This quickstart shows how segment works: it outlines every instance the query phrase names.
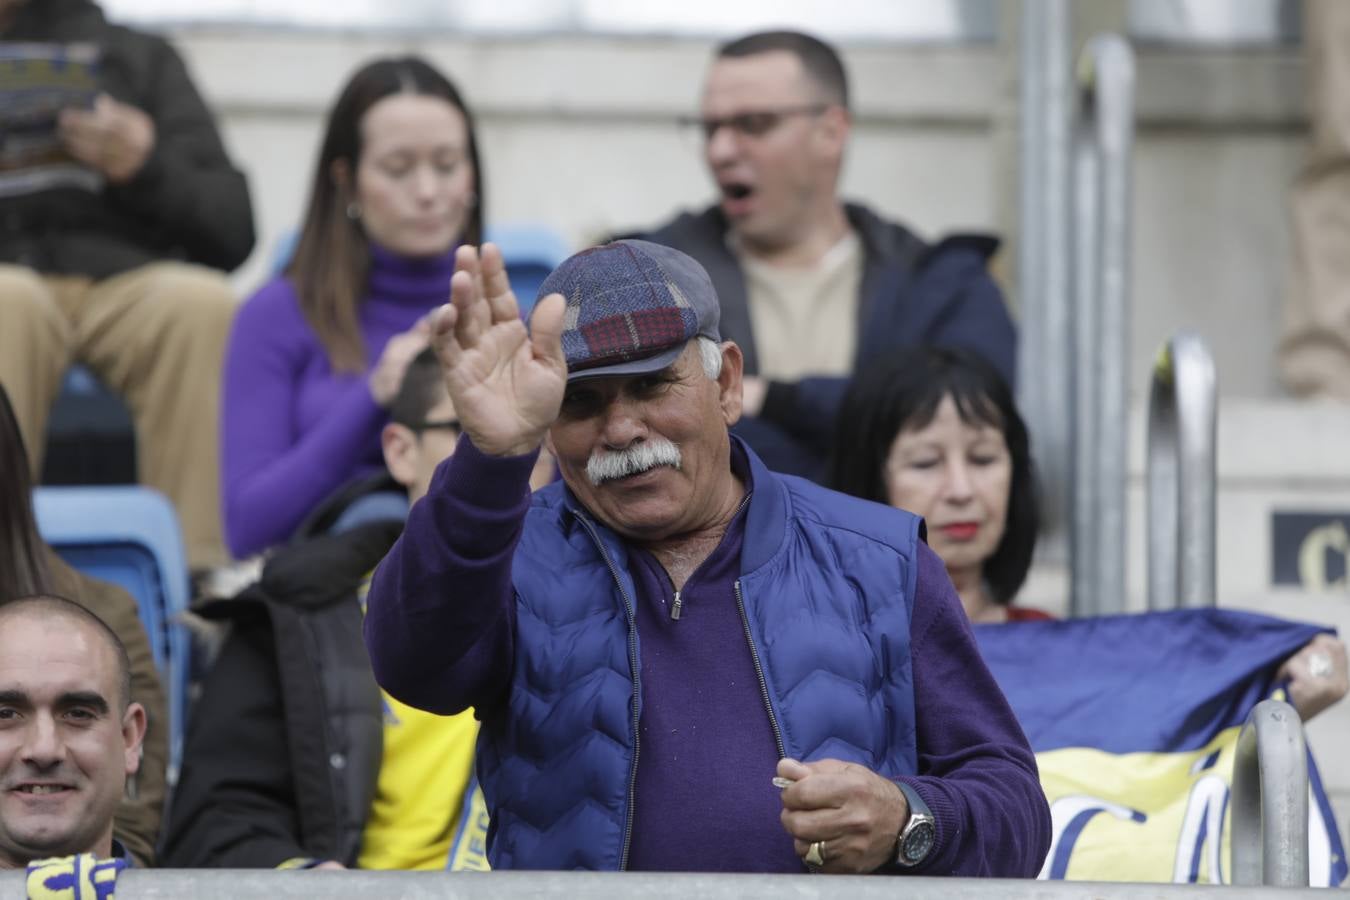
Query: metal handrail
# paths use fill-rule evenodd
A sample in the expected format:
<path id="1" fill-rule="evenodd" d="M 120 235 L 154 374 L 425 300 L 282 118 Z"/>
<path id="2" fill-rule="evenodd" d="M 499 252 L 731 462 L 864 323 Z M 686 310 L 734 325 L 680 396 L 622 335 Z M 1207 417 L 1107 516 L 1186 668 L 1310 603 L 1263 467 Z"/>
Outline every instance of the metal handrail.
<path id="1" fill-rule="evenodd" d="M 584 897 L 596 900 L 683 900 L 692 897 L 720 900 L 889 900 L 899 895 L 916 900 L 1025 900 L 1092 897 L 1104 900 L 1194 900 L 1198 887 L 1190 884 L 1142 884 L 964 878 L 904 877 L 902 885 L 892 876 L 780 875 L 663 873 L 524 872 L 413 872 L 203 869 L 199 870 L 129 869 L 116 878 L 117 900 L 232 900 L 239 897 L 350 900 L 367 900 L 372 897 L 399 897 L 408 900 L 532 900 L 543 897 Z M 0 897 L 26 897 L 24 871 L 0 871 Z M 1220 887 L 1224 900 L 1268 900 L 1270 889 L 1257 887 Z M 1320 888 L 1281 892 L 1280 896 L 1326 896 Z"/>
<path id="2" fill-rule="evenodd" d="M 1217 389 L 1214 361 L 1202 338 L 1191 332 L 1181 332 L 1163 346 L 1154 367 L 1149 399 L 1147 448 L 1148 602 L 1150 610 L 1211 606 L 1216 604 L 1216 471 Z"/>
<path id="3" fill-rule="evenodd" d="M 1284 701 L 1268 700 L 1257 705 L 1244 725 L 1237 743 L 1232 782 L 1231 870 L 1234 884 L 1296 887 L 1309 885 L 1308 826 L 1309 781 L 1303 727 L 1296 710 Z"/>
<path id="4" fill-rule="evenodd" d="M 1074 140 L 1074 218 L 1073 251 L 1074 274 L 1072 395 L 1073 399 L 1072 461 L 1071 608 L 1076 616 L 1125 611 L 1126 551 L 1129 314 L 1135 74 L 1134 55 L 1129 43 L 1120 35 L 1106 34 L 1091 39 L 1080 56 L 1078 76 L 1079 104 Z"/>

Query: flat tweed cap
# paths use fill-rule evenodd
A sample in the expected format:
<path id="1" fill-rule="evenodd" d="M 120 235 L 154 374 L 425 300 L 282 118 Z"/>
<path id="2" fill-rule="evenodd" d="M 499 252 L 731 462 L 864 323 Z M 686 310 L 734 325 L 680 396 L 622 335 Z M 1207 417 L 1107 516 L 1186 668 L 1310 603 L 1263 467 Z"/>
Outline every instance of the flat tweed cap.
<path id="1" fill-rule="evenodd" d="M 608 376 L 641 374 L 658 371 L 674 363 L 690 340 L 702 335 L 720 343 L 718 298 L 704 267 L 684 253 L 662 245 L 639 240 L 622 240 L 585 250 L 567 259 L 545 279 L 537 294 L 540 299 L 552 293 L 561 293 L 566 301 L 562 336 L 569 381 Z"/>

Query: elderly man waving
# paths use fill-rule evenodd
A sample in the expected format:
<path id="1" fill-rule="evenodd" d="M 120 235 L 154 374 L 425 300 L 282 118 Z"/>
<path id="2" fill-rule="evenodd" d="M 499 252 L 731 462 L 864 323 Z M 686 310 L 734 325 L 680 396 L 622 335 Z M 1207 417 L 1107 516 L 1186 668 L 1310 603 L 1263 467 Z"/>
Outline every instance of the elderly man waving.
<path id="1" fill-rule="evenodd" d="M 741 412 L 742 355 L 735 343 L 719 341 L 717 297 L 703 268 L 678 251 L 637 240 L 585 250 L 563 263 L 547 280 L 527 334 L 496 248 L 461 248 L 450 303 L 435 315 L 435 343 L 464 434 L 373 579 L 364 626 L 376 677 L 392 696 L 440 714 L 474 707 L 482 720 L 478 770 L 492 819 L 489 854 L 493 868 L 874 872 L 1034 877 L 1049 845 L 1050 818 L 1026 739 L 982 661 L 942 563 L 924 544 L 918 518 L 770 472 L 727 430 Z M 529 472 L 545 442 L 556 456 L 563 482 L 530 495 Z"/>

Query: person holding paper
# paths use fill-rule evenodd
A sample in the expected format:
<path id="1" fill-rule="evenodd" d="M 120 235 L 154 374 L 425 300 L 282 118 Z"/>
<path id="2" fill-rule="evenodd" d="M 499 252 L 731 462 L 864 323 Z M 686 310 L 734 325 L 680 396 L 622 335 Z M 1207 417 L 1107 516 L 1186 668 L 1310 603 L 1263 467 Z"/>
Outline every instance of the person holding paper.
<path id="1" fill-rule="evenodd" d="M 223 272 L 241 265 L 254 245 L 253 218 L 245 176 L 230 162 L 208 109 L 177 52 L 162 38 L 111 24 L 91 0 L 47 0 L 31 3 L 0 0 L 0 41 L 93 46 L 97 51 L 97 89 L 88 106 L 62 109 L 55 126 L 62 146 L 88 177 L 82 180 L 35 185 L 0 197 L 0 380 L 13 400 L 28 449 L 32 474 L 40 474 L 48 413 L 70 363 L 82 362 L 126 400 L 136 423 L 139 479 L 167 495 L 178 509 L 191 566 L 204 567 L 225 562 L 219 495 L 219 396 L 224 346 L 237 301 Z"/>

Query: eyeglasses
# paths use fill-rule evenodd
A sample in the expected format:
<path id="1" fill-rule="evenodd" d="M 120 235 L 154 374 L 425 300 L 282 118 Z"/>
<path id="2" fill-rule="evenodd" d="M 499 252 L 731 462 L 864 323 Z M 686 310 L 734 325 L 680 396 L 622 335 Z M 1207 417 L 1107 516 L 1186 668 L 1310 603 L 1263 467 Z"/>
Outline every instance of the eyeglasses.
<path id="1" fill-rule="evenodd" d="M 405 423 L 406 427 L 415 432 L 420 432 L 428 430 L 449 430 L 462 431 L 461 424 L 457 418 L 440 420 L 424 420 L 419 422 Z"/>
<path id="2" fill-rule="evenodd" d="M 749 137 L 761 137 L 774 129 L 786 118 L 799 115 L 819 115 L 829 108 L 827 104 L 814 104 L 807 106 L 787 107 L 778 109 L 750 111 L 723 117 L 704 118 L 691 116 L 681 117 L 679 121 L 682 127 L 700 130 L 705 140 L 711 140 L 718 130 L 724 126 L 730 127 L 738 136 Z"/>

